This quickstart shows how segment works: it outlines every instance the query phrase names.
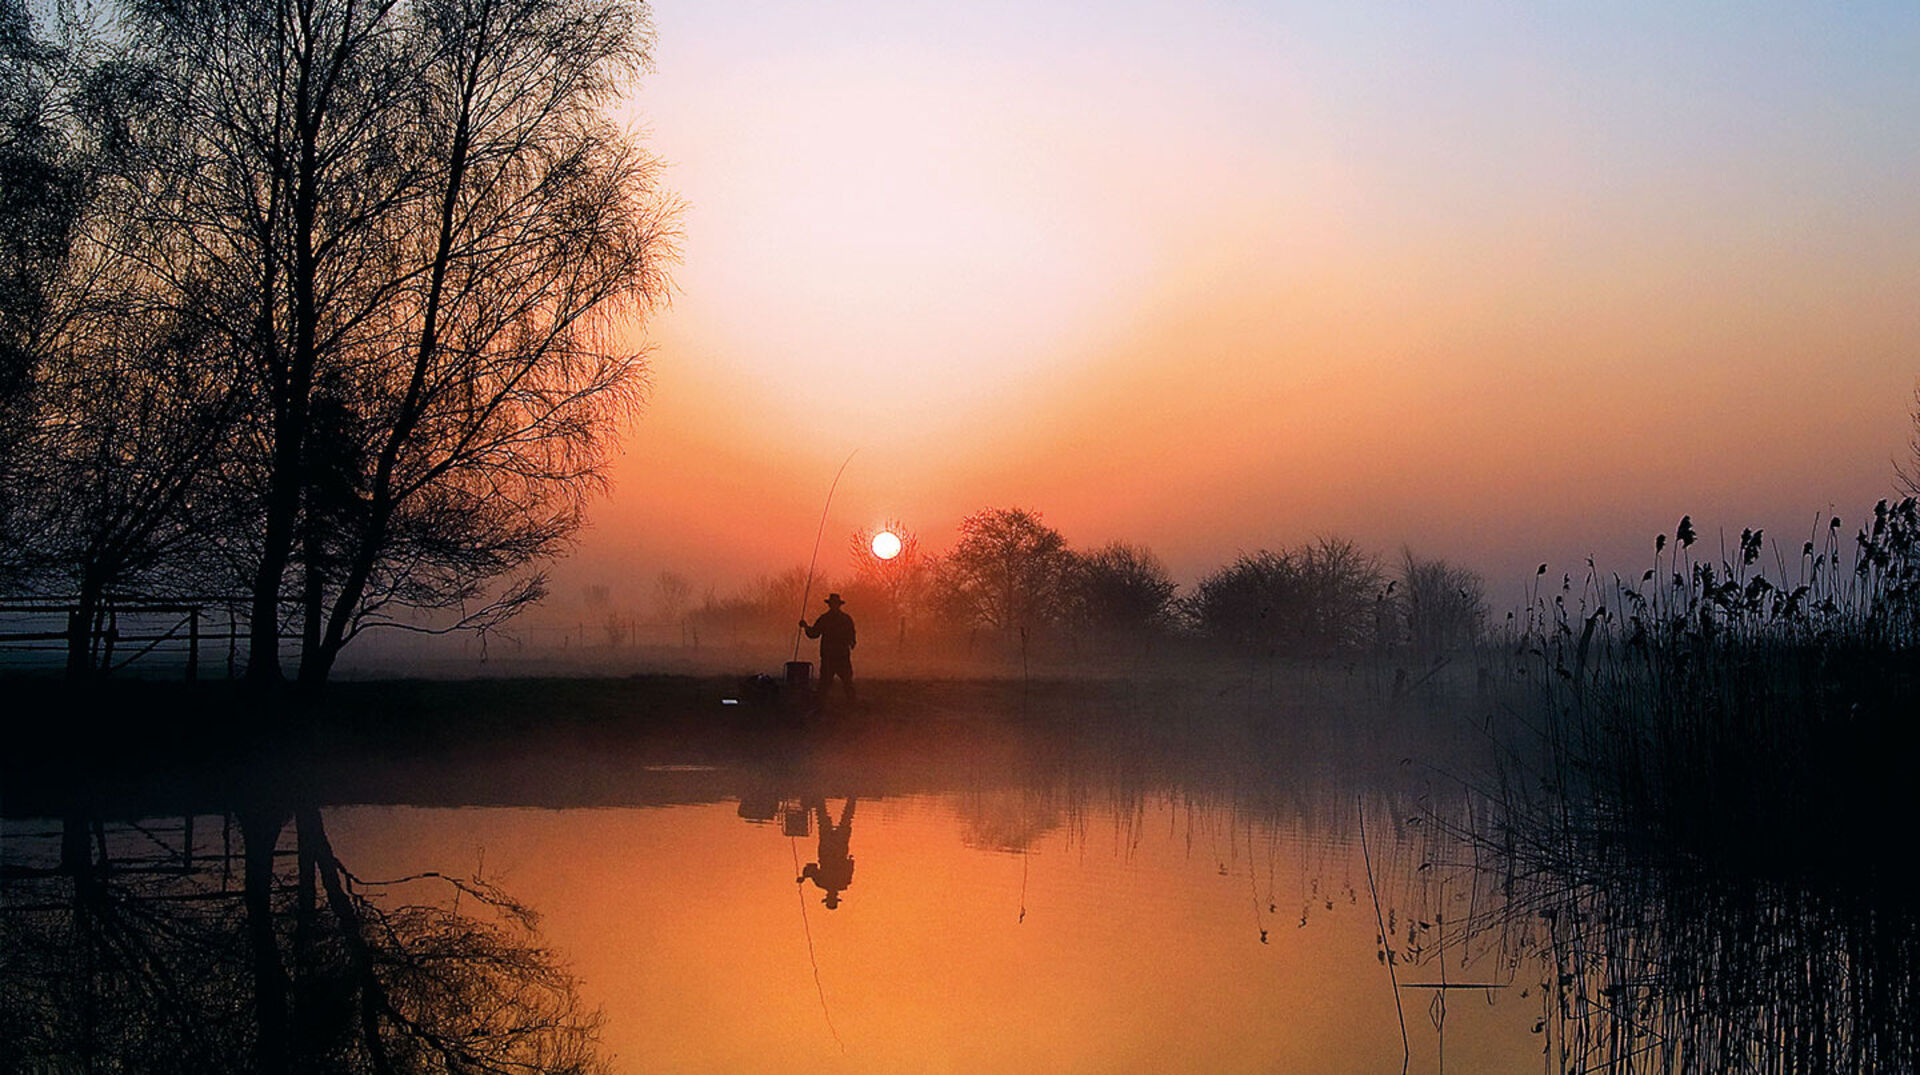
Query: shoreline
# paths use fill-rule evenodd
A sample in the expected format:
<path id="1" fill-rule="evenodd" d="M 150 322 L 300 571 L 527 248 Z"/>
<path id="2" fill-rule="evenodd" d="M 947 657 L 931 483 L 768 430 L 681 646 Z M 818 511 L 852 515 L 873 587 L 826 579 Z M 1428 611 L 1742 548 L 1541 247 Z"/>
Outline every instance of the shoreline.
<path id="1" fill-rule="evenodd" d="M 1300 668 L 1254 677 L 1179 676 L 1148 679 L 885 679 L 860 682 L 860 702 L 810 709 L 782 693 L 754 695 L 743 677 L 640 676 L 590 679 L 402 680 L 331 683 L 319 696 L 289 688 L 263 692 L 244 683 L 0 681 L 15 703 L 11 748 L 0 761 L 0 816 L 46 816 L 79 806 L 110 813 L 171 812 L 282 794 L 313 801 L 560 806 L 668 801 L 765 776 L 859 783 L 871 789 L 942 782 L 961 772 L 990 777 L 1048 767 L 1151 774 L 1200 767 L 1271 765 L 1276 778 L 1328 767 L 1380 771 L 1398 763 L 1407 739 L 1472 740 L 1473 724 L 1435 716 L 1460 698 L 1456 688 L 1394 698 L 1356 670 Z"/>

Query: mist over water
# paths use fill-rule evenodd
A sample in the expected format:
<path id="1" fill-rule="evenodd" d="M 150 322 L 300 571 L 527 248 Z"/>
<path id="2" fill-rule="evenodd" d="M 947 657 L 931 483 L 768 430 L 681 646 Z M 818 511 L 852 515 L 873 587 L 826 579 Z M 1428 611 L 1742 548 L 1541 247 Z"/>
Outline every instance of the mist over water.
<path id="1" fill-rule="evenodd" d="M 1338 662 L 1253 662 L 1230 674 L 1065 680 L 872 680 L 859 702 L 809 713 L 726 680 L 430 684 L 354 704 L 379 724 L 413 729 L 372 755 L 335 732 L 307 733 L 297 762 L 274 747 L 241 770 L 198 747 L 111 783 L 69 773 L 11 782 L 0 844 L 0 922 L 12 953 L 0 987 L 16 1020 L 54 996 L 94 998 L 14 1040 L 21 1057 L 149 1049 L 162 1070 L 243 1069 L 259 1037 L 243 925 L 255 913 L 280 924 L 292 989 L 377 997 L 380 1047 L 401 1055 L 422 1031 L 478 1042 L 496 996 L 556 1014 L 551 1040 L 520 1039 L 513 1048 L 590 1050 L 614 1070 L 899 1070 L 1398 1070 L 1537 1071 L 1542 1051 L 1604 1070 L 1713 1070 L 1715 1055 L 1767 1056 L 1768 1071 L 1839 1070 L 1906 1057 L 1908 905 L 1890 890 L 1839 898 L 1819 886 L 1761 887 L 1579 841 L 1526 810 L 1554 752 L 1532 736 L 1531 686 L 1456 669 L 1409 686 L 1386 669 Z M 421 991 L 409 974 L 444 975 L 505 945 L 519 953 L 462 992 Z M 313 963 L 294 959 L 300 937 L 367 937 L 380 990 L 357 978 L 351 945 Z M 328 1033 L 350 1068 L 367 1061 L 370 1038 L 347 1022 Z M 183 1037 L 155 1022 L 175 1008 L 199 1013 Z M 1752 963 L 1736 991 L 1714 967 Z M 136 960 L 112 936 L 136 938 Z"/>
<path id="2" fill-rule="evenodd" d="M 1920 1070 L 1920 912 L 1906 862 L 1920 677 L 1920 331 L 1910 284 L 1920 277 L 1920 15 L 1896 6 L 1487 10 L 1356 3 L 655 5 L 636 0 L 0 2 L 0 1027 L 0 1070 L 509 1075 L 643 1071 L 1899 1072 Z"/>

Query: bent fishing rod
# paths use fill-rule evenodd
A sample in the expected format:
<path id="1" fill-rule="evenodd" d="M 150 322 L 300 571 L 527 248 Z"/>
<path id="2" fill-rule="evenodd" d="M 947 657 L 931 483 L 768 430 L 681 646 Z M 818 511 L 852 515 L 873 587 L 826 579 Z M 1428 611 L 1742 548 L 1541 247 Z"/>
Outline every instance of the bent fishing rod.
<path id="1" fill-rule="evenodd" d="M 812 583 L 822 538 L 832 499 L 845 469 L 860 449 L 856 447 L 844 460 L 831 483 L 816 532 L 816 539 L 808 569 L 799 616 L 800 620 L 804 622 L 809 605 Z M 792 661 L 797 661 L 803 636 L 803 630 L 796 630 Z"/>

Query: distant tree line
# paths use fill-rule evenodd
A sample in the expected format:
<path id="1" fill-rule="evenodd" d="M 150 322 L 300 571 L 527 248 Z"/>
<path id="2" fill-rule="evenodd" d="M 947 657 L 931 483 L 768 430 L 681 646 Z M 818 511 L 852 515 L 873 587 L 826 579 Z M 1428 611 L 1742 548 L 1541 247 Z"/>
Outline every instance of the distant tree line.
<path id="1" fill-rule="evenodd" d="M 0 1 L 0 586 L 75 599 L 68 668 L 78 676 L 97 671 L 93 623 L 112 594 L 238 595 L 244 607 L 247 676 L 280 679 L 282 635 L 299 634 L 297 677 L 318 683 L 353 637 L 378 625 L 437 630 L 494 625 L 545 592 L 541 563 L 566 547 L 602 477 L 611 435 L 637 404 L 646 381 L 633 323 L 668 290 L 678 209 L 658 188 L 656 164 L 603 111 L 647 60 L 648 14 L 639 0 L 123 0 L 86 21 L 66 6 Z"/>
<path id="2" fill-rule="evenodd" d="M 1182 592 L 1152 549 L 1122 541 L 1078 550 L 1033 510 L 985 509 L 963 519 L 954 545 L 943 554 L 928 553 L 919 537 L 896 525 L 888 528 L 904 537 L 901 555 L 884 562 L 869 552 L 870 530 L 854 534 L 848 547 L 855 570 L 840 580 L 816 580 L 815 601 L 831 588 L 842 593 L 861 624 L 862 638 L 951 640 L 956 634 L 1011 645 L 1024 640 L 1072 638 L 1090 640 L 1186 636 L 1229 648 L 1293 656 L 1321 656 L 1409 649 L 1432 655 L 1474 645 L 1486 627 L 1485 583 L 1471 570 L 1404 551 L 1391 569 L 1349 540 L 1325 537 L 1302 545 L 1242 554 Z M 758 580 L 729 598 L 709 593 L 703 603 L 685 608 L 688 620 L 708 638 L 737 640 L 790 630 L 795 611 L 803 610 L 804 569 L 796 568 Z"/>

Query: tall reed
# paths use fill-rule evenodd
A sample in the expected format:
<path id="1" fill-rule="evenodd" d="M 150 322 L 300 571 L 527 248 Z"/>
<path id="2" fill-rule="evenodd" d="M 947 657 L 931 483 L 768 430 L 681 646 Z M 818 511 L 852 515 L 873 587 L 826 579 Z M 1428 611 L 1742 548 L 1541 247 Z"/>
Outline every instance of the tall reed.
<path id="1" fill-rule="evenodd" d="M 1635 580 L 1589 570 L 1554 587 L 1544 566 L 1508 637 L 1520 690 L 1511 707 L 1523 736 L 1488 787 L 1486 822 L 1454 830 L 1495 867 L 1478 880 L 1501 891 L 1467 935 L 1497 938 L 1516 971 L 1533 959 L 1542 1010 L 1537 1029 L 1564 1071 L 1822 1072 L 1920 1069 L 1913 1001 L 1920 993 L 1920 901 L 1906 882 L 1916 668 L 1920 657 L 1920 509 L 1913 498 L 1878 504 L 1849 540 L 1838 517 L 1823 517 L 1792 559 L 1757 530 L 1742 531 L 1737 549 L 1704 556 L 1691 518 L 1655 540 L 1653 563 Z"/>
<path id="2" fill-rule="evenodd" d="M 1884 818 L 1904 807 L 1920 624 L 1920 508 L 1910 499 L 1880 503 L 1849 543 L 1836 516 L 1822 522 L 1791 561 L 1758 530 L 1742 531 L 1737 552 L 1704 558 L 1690 517 L 1654 542 L 1654 562 L 1636 581 L 1589 570 L 1579 588 L 1565 575 L 1557 592 L 1535 592 L 1514 640 L 1515 671 L 1538 684 L 1527 710 L 1546 750 L 1544 790 L 1557 800 L 1560 822 L 1655 855 L 1697 857 L 1747 874 L 1819 879 L 1831 884 L 1877 883 L 1888 860 L 1874 848 Z"/>

